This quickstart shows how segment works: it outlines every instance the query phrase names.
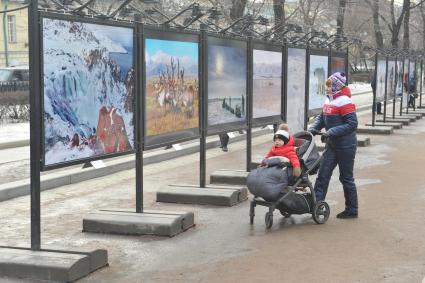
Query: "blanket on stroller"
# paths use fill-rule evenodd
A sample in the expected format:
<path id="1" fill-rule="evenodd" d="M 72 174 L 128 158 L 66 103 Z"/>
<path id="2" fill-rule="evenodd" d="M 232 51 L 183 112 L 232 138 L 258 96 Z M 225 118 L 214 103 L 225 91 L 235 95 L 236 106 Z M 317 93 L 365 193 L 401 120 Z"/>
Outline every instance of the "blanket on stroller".
<path id="1" fill-rule="evenodd" d="M 253 195 L 258 196 L 262 198 L 267 201 L 273 202 L 278 200 L 284 193 L 283 189 L 287 187 L 292 177 L 292 167 L 288 167 L 289 163 L 290 164 L 288 159 L 283 157 L 275 157 L 264 161 L 265 166 L 253 170 L 248 174 L 247 179 L 247 185 L 248 189 Z"/>

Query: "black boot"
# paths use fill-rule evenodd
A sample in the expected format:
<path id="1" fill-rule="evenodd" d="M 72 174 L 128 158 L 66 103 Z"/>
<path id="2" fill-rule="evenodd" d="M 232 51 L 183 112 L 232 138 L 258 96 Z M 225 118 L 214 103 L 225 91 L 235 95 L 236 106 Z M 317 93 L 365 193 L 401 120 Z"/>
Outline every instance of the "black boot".
<path id="1" fill-rule="evenodd" d="M 358 217 L 358 213 L 352 213 L 344 210 L 344 211 L 338 214 L 337 215 L 336 217 L 340 219 L 347 219 L 356 218 Z"/>

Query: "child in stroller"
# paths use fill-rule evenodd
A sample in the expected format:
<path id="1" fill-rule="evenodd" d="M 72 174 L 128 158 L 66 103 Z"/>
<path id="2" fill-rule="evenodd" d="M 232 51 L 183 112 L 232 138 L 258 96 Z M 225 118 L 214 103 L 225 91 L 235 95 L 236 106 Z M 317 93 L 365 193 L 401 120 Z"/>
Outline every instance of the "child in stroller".
<path id="1" fill-rule="evenodd" d="M 293 136 L 289 134 L 289 130 L 287 124 L 281 124 L 278 131 L 274 134 L 273 139 L 273 145 L 259 166 L 265 166 L 266 163 L 270 163 L 268 159 L 278 156 L 288 158 L 292 166 L 292 173 L 295 177 L 299 177 L 301 173 L 300 163 L 297 155 L 294 148 L 295 140 Z"/>
<path id="2" fill-rule="evenodd" d="M 312 134 L 308 132 L 299 132 L 294 135 L 298 158 L 300 162 L 301 172 L 300 176 L 294 179 L 290 177 L 292 169 L 288 160 L 281 158 L 275 158 L 264 161 L 265 166 L 255 169 L 248 175 L 247 182 L 248 189 L 255 196 L 250 205 L 250 223 L 253 224 L 256 204 L 270 208 L 265 217 L 266 228 L 269 229 L 273 226 L 273 213 L 275 209 L 278 209 L 284 217 L 288 217 L 292 214 L 300 214 L 311 213 L 314 221 L 318 224 L 324 224 L 329 217 L 330 211 L 329 205 L 323 201 L 317 202 L 315 196 L 313 186 L 308 177 L 317 173 L 320 163 L 321 157 L 315 144 Z M 310 188 L 307 192 L 305 188 Z"/>

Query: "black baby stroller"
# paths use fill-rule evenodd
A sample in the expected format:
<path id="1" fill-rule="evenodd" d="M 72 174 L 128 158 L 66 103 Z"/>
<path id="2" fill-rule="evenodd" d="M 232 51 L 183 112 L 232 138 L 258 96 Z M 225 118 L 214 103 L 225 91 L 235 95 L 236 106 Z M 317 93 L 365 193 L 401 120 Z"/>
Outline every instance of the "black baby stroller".
<path id="1" fill-rule="evenodd" d="M 248 175 L 247 182 L 248 188 L 254 197 L 250 205 L 250 224 L 254 223 L 255 209 L 256 205 L 266 206 L 270 209 L 265 215 L 266 228 L 269 229 L 273 226 L 273 212 L 277 208 L 285 218 L 293 214 L 300 214 L 311 213 L 314 221 L 318 224 L 323 224 L 328 220 L 330 213 L 329 205 L 324 201 L 317 201 L 315 195 L 313 186 L 309 179 L 309 175 L 316 174 L 320 165 L 321 157 L 315 144 L 312 134 L 308 132 L 300 132 L 294 135 L 297 152 L 301 166 L 301 173 L 300 177 L 294 179 L 292 176 L 292 168 L 281 158 L 277 158 L 266 161 L 266 166 L 261 168 L 255 169 Z M 309 190 L 305 190 L 308 186 Z"/>

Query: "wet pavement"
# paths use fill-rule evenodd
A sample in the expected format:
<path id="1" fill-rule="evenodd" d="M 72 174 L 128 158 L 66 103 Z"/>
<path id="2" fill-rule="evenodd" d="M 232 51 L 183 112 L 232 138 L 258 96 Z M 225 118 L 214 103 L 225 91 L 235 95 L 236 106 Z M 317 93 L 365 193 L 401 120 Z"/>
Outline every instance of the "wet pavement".
<path id="1" fill-rule="evenodd" d="M 265 208 L 257 207 L 254 225 L 250 227 L 248 213 L 249 201 L 233 207 L 220 207 L 155 203 L 155 192 L 161 187 L 174 183 L 197 183 L 199 171 L 198 153 L 144 167 L 145 207 L 149 209 L 195 211 L 196 227 L 173 238 L 118 236 L 81 233 L 82 219 L 85 214 L 95 209 L 116 207 L 129 208 L 134 207 L 134 170 L 124 171 L 113 175 L 59 188 L 42 193 L 42 244 L 68 247 L 107 248 L 111 265 L 78 282 L 262 282 L 267 281 L 298 282 L 420 282 L 425 274 L 425 225 L 425 221 L 422 216 L 425 212 L 425 180 L 423 176 L 425 127 L 425 118 L 389 136 L 371 136 L 372 146 L 358 149 L 355 167 L 355 175 L 359 193 L 360 218 L 355 220 L 336 220 L 335 215 L 343 209 L 343 199 L 342 188 L 338 180 L 338 169 L 334 173 L 327 199 L 331 207 L 331 217 L 325 225 L 315 225 L 309 215 L 295 216 L 285 220 L 275 213 L 275 224 L 270 231 L 265 231 L 264 218 Z M 0 203 L 0 244 L 5 245 L 29 245 L 29 197 L 22 197 Z M 238 142 L 229 146 L 229 153 L 224 153 L 219 149 L 209 150 L 207 154 L 207 173 L 220 169 L 245 169 L 245 142 Z M 263 155 L 271 145 L 269 136 L 254 138 L 253 155 Z M 370 119 L 367 115 L 360 115 L 361 122 Z M 0 282 L 26 282 L 21 280 L 0 280 Z"/>
<path id="2" fill-rule="evenodd" d="M 196 227 L 172 238 L 145 236 L 138 237 L 81 233 L 82 219 L 87 212 L 103 208 L 133 208 L 135 201 L 135 189 L 134 170 L 129 170 L 108 176 L 43 192 L 41 196 L 42 218 L 42 244 L 47 245 L 82 248 L 106 248 L 109 253 L 109 266 L 79 281 L 87 283 L 102 282 L 351 282 L 420 282 L 425 275 L 425 219 L 425 179 L 423 173 L 425 158 L 425 118 L 388 136 L 371 136 L 372 143 L 370 147 L 358 148 L 355 166 L 355 174 L 359 197 L 360 218 L 353 220 L 338 220 L 334 216 L 344 208 L 342 188 L 338 180 L 338 169 L 334 171 L 327 200 L 331 207 L 331 217 L 325 225 L 315 225 L 310 215 L 293 216 L 286 220 L 275 213 L 275 223 L 270 231 L 265 230 L 264 218 L 265 208 L 257 207 L 254 226 L 249 226 L 249 201 L 233 207 L 220 207 L 155 203 L 155 191 L 172 183 L 197 183 L 199 172 L 199 154 L 194 154 L 144 167 L 144 204 L 147 209 L 194 211 Z M 29 195 L 0 203 L 0 245 L 30 245 L 30 224 Z M 229 153 L 223 153 L 219 148 L 207 151 L 207 175 L 218 169 L 245 169 L 245 142 L 229 144 Z M 29 173 L 21 168 L 26 167 L 25 148 L 20 151 L 9 151 L 0 167 L 0 173 L 5 168 L 19 177 Z M 253 139 L 253 156 L 264 154 L 271 145 L 271 136 L 262 136 Z M 35 281 L 0 278 L 0 282 L 13 283 Z M 358 116 L 361 124 L 367 122 L 370 118 L 366 112 Z M 2 173 L 0 181 L 9 177 L 6 173 Z"/>

